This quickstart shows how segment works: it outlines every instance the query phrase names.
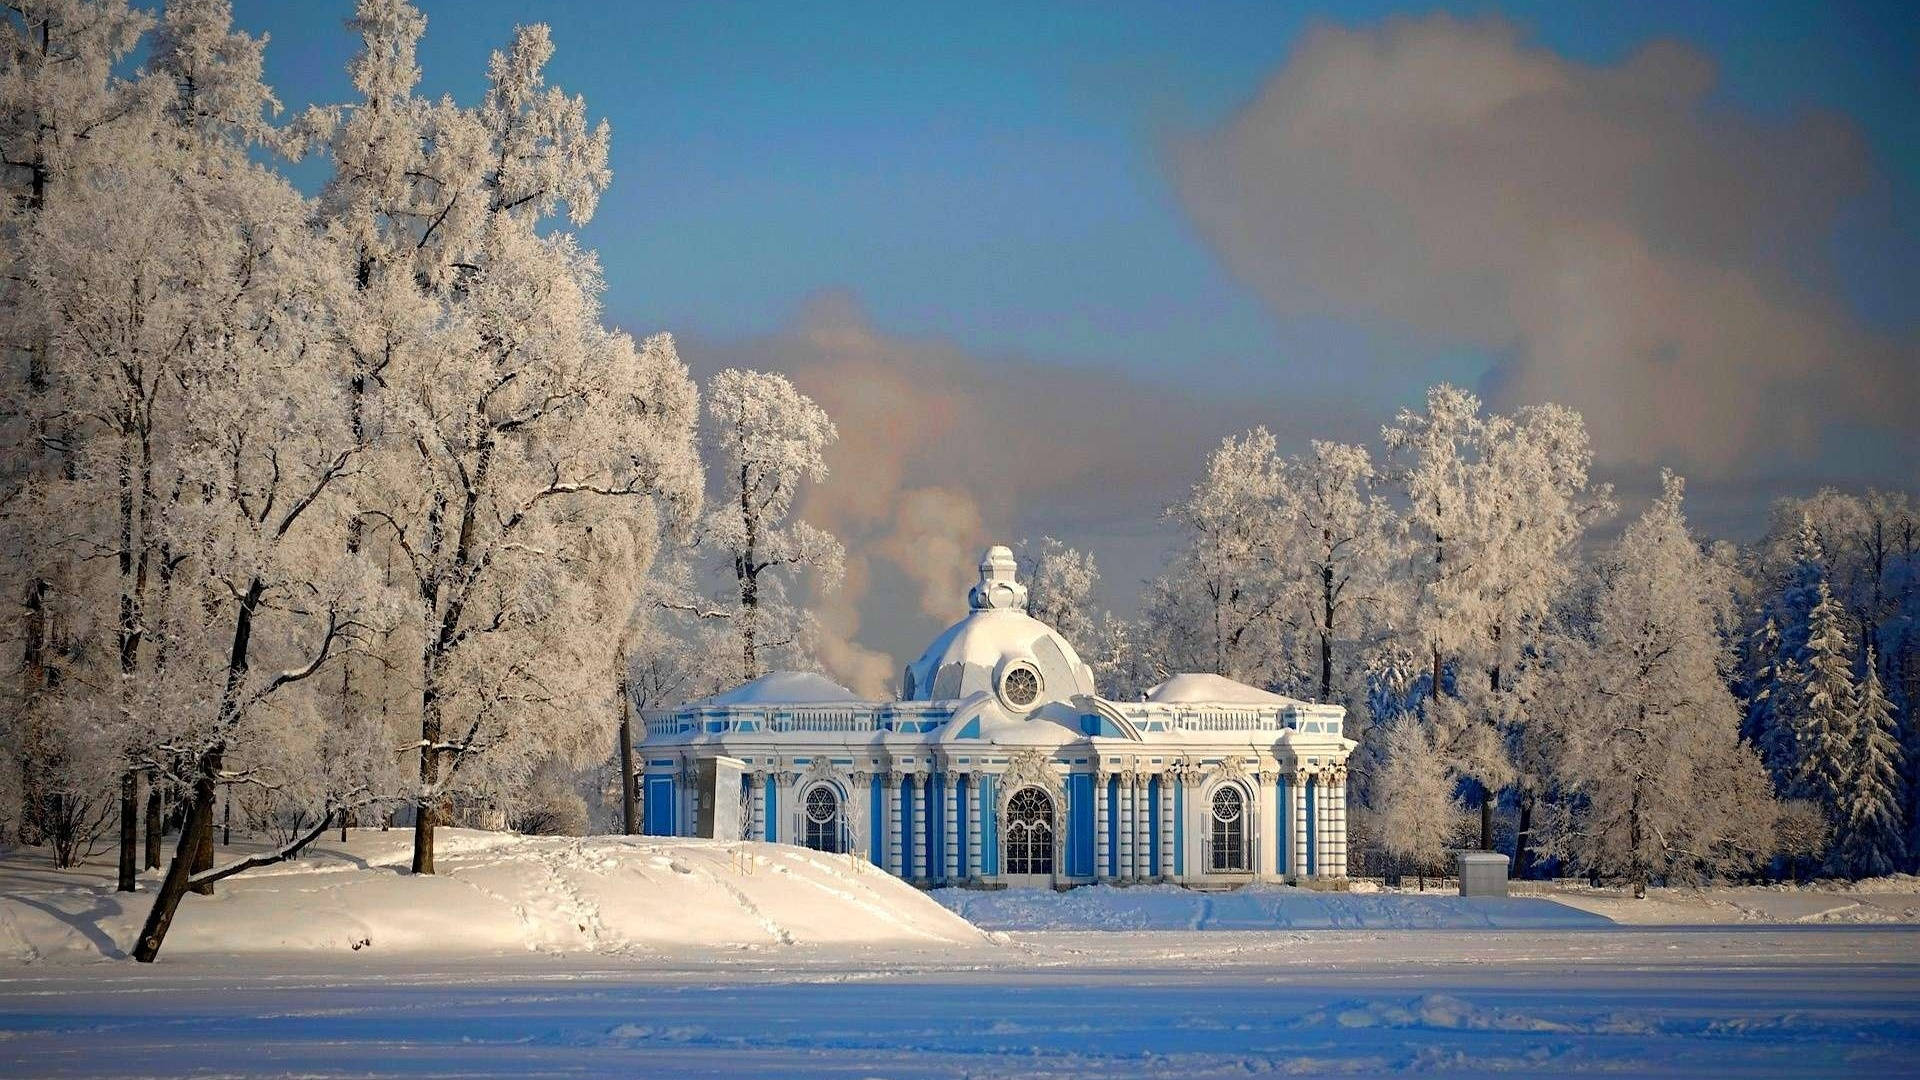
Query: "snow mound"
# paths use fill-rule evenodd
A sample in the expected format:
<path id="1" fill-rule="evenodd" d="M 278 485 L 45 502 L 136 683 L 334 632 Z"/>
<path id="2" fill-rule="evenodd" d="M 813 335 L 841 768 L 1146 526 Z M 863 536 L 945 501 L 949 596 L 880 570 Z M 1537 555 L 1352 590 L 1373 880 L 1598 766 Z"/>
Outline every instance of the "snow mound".
<path id="1" fill-rule="evenodd" d="M 1203 892 L 1172 885 L 1117 887 L 1098 884 L 1058 894 L 1049 890 L 982 891 L 946 889 L 930 893 L 936 900 L 984 930 L 1114 930 L 1431 929 L 1571 929 L 1609 926 L 1612 921 L 1600 915 L 1539 898 L 1470 898 L 1441 894 L 1340 893 L 1261 883 L 1230 892 Z"/>
<path id="2" fill-rule="evenodd" d="M 1174 704 L 1256 704 L 1273 705 L 1300 704 L 1296 699 L 1273 693 L 1212 673 L 1190 673 L 1176 675 L 1146 691 L 1145 701 Z"/>
<path id="3" fill-rule="evenodd" d="M 220 883 L 215 896 L 185 899 L 163 950 L 162 960 L 204 955 L 367 951 L 368 955 L 493 955 L 521 953 L 649 955 L 801 945 L 981 943 L 981 933 L 910 886 L 862 860 L 785 845 L 644 837 L 559 838 L 440 829 L 436 876 L 409 875 L 410 832 L 355 831 L 347 844 L 323 843 L 299 860 L 255 870 Z M 124 957 L 147 914 L 160 872 L 143 874 L 141 893 L 116 894 L 108 865 L 56 872 L 36 851 L 0 855 L 0 961 L 77 961 Z"/>
<path id="4" fill-rule="evenodd" d="M 855 692 L 817 673 L 794 671 L 774 671 L 732 689 L 694 703 L 704 705 L 788 704 L 813 704 L 863 701 Z"/>

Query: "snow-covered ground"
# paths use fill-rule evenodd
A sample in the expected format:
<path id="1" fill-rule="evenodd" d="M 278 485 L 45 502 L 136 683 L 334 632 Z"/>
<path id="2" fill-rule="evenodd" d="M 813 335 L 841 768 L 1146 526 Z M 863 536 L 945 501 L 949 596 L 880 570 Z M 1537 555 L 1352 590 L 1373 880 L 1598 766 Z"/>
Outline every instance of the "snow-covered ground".
<path id="1" fill-rule="evenodd" d="M 1040 890 L 981 891 L 943 888 L 929 895 L 985 930 L 1081 930 L 1427 929 L 1434 930 L 1588 928 L 1607 924 L 1672 925 L 1868 923 L 1920 924 L 1920 877 L 1903 875 L 1857 883 L 1822 882 L 1804 886 L 1726 886 L 1703 888 L 1653 888 L 1643 901 L 1618 888 L 1592 888 L 1574 882 L 1516 883 L 1509 898 L 1461 898 L 1456 891 L 1387 890 L 1359 881 L 1352 892 L 1319 891 L 1276 885 L 1256 885 L 1229 892 L 1199 892 L 1170 885 L 1085 887 L 1062 893 Z"/>
<path id="2" fill-rule="evenodd" d="M 325 840 L 300 860 L 257 869 L 218 884 L 215 897 L 186 897 L 163 949 L 162 961 L 207 954 L 331 952 L 469 954 L 534 951 L 608 954 L 785 945 L 972 940 L 980 933 L 909 886 L 864 862 L 783 845 L 630 837 L 549 838 L 443 828 L 436 849 L 437 875 L 409 875 L 410 832 L 354 830 L 346 844 Z M 151 893 L 113 893 L 112 867 L 96 863 L 75 871 L 56 871 L 34 853 L 0 858 L 0 961 L 72 962 L 121 957 L 130 948 L 151 903 Z M 143 888 L 156 887 L 160 872 L 145 874 Z M 221 858 L 249 850 L 238 844 Z"/>
<path id="3" fill-rule="evenodd" d="M 977 931 L 925 896 L 873 870 L 791 848 L 643 839 L 544 840 L 448 832 L 437 879 L 405 876 L 405 835 L 365 833 L 294 864 L 227 882 L 216 899 L 189 898 L 160 965 L 111 959 L 131 936 L 148 896 L 121 910 L 103 868 L 75 877 L 14 856 L 0 857 L 0 907 L 10 961 L 0 960 L 0 1076 L 298 1075 L 727 1076 L 1144 1076 L 1347 1075 L 1906 1076 L 1920 1075 L 1920 926 L 1758 923 L 1857 902 L 1899 914 L 1915 905 L 1913 879 L 1842 889 L 1708 892 L 1657 894 L 1648 910 L 1694 913 L 1689 927 L 1615 925 L 1577 908 L 1632 903 L 1586 891 L 1486 905 L 1443 895 L 1315 894 L 1272 888 L 1209 896 L 1155 888 L 956 895 L 1049 925 L 1153 923 L 1216 929 Z M 1264 911 L 1336 929 L 1225 929 Z"/>
<path id="4" fill-rule="evenodd" d="M 1469 898 L 1432 892 L 1421 894 L 1319 891 L 1276 885 L 1254 885 L 1230 892 L 1200 892 L 1173 885 L 1119 887 L 1099 885 L 1058 893 L 1046 890 L 937 890 L 930 895 L 976 925 L 989 930 L 1095 930 L 1118 931 L 1304 929 L 1528 929 L 1587 928 L 1609 925 L 1608 918 L 1548 900 L 1528 898 Z"/>

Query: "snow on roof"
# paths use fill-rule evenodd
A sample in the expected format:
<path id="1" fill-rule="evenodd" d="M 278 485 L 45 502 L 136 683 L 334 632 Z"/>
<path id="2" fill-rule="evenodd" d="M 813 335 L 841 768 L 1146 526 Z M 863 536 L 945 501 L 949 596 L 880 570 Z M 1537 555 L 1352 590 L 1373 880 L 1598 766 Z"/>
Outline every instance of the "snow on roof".
<path id="1" fill-rule="evenodd" d="M 1269 692 L 1213 673 L 1189 673 L 1176 675 L 1148 690 L 1145 699 L 1150 702 L 1177 704 L 1261 704 L 1270 705 L 1303 704 L 1300 700 Z"/>
<path id="2" fill-rule="evenodd" d="M 812 672 L 774 671 L 725 692 L 705 699 L 694 704 L 713 705 L 784 704 L 813 704 L 863 701 L 860 696 L 822 675 Z"/>

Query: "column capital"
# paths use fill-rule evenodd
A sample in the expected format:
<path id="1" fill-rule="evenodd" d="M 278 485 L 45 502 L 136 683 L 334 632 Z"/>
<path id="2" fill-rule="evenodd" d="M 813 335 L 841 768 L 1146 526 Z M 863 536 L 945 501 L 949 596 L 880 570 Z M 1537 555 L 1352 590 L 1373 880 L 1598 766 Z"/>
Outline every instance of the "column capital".
<path id="1" fill-rule="evenodd" d="M 883 785 L 887 788 L 891 789 L 899 787 L 904 779 L 904 775 L 900 770 L 890 769 L 882 775 Z"/>

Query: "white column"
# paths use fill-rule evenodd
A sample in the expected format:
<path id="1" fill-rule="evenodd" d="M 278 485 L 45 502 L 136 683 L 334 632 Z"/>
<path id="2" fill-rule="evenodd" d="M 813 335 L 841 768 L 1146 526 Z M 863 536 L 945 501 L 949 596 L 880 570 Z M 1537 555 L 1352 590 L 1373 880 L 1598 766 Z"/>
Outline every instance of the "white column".
<path id="1" fill-rule="evenodd" d="M 762 772 L 750 773 L 750 781 L 753 787 L 748 838 L 755 841 L 763 841 L 765 837 L 766 803 L 766 774 Z"/>
<path id="2" fill-rule="evenodd" d="M 1290 873 L 1299 877 L 1306 877 L 1306 855 L 1307 851 L 1306 818 L 1307 799 L 1306 788 L 1308 773 L 1297 770 L 1291 777 L 1290 799 L 1293 803 L 1290 828 L 1293 856 L 1290 862 Z"/>
<path id="3" fill-rule="evenodd" d="M 1135 782 L 1135 809 L 1136 827 L 1135 850 L 1135 876 L 1143 882 L 1152 877 L 1152 843 L 1153 809 L 1150 798 L 1149 777 L 1145 774 L 1137 774 Z"/>
<path id="4" fill-rule="evenodd" d="M 886 846 L 887 870 L 896 876 L 904 876 L 903 864 L 902 827 L 903 802 L 900 789 L 903 777 L 898 772 L 888 772 L 883 779 L 885 806 L 883 827 L 886 833 Z"/>
<path id="5" fill-rule="evenodd" d="M 1174 845 L 1173 841 L 1174 817 L 1173 786 L 1176 781 L 1172 775 L 1163 773 L 1160 777 L 1159 803 L 1160 851 L 1159 865 L 1155 868 L 1158 876 L 1171 876 L 1178 872 L 1174 866 Z"/>
<path id="6" fill-rule="evenodd" d="M 1114 873 L 1109 854 L 1110 834 L 1108 784 L 1108 775 L 1097 770 L 1094 774 L 1096 834 L 1095 873 L 1097 881 L 1105 881 Z"/>
<path id="7" fill-rule="evenodd" d="M 1118 864 L 1115 870 L 1115 876 L 1123 881 L 1130 881 L 1134 875 L 1134 790 L 1132 773 L 1122 773 L 1119 778 L 1117 789 L 1119 803 L 1118 826 Z"/>
<path id="8" fill-rule="evenodd" d="M 1332 783 L 1332 863 L 1336 876 L 1346 876 L 1346 769 L 1336 769 Z"/>
<path id="9" fill-rule="evenodd" d="M 949 882 L 957 881 L 960 875 L 959 842 L 959 822 L 957 800 L 957 790 L 954 774 L 948 772 L 943 774 L 944 820 L 944 859 L 945 879 Z"/>
<path id="10" fill-rule="evenodd" d="M 1327 773 L 1316 773 L 1313 780 L 1313 877 L 1324 878 L 1331 875 L 1327 866 L 1331 844 L 1327 844 L 1327 839 L 1332 833 L 1332 823 L 1327 812 Z"/>
<path id="11" fill-rule="evenodd" d="M 919 880 L 929 876 L 926 852 L 926 822 L 931 800 L 926 797 L 931 790 L 931 776 L 926 774 L 913 774 L 908 781 L 913 785 L 914 811 L 912 826 L 913 871 Z"/>
<path id="12" fill-rule="evenodd" d="M 968 848 L 969 874 L 983 874 L 984 864 L 982 842 L 987 815 L 992 812 L 986 805 L 981 788 L 981 778 L 984 774 L 976 772 L 970 775 L 969 790 L 970 812 L 972 816 L 972 823 L 967 840 Z"/>

